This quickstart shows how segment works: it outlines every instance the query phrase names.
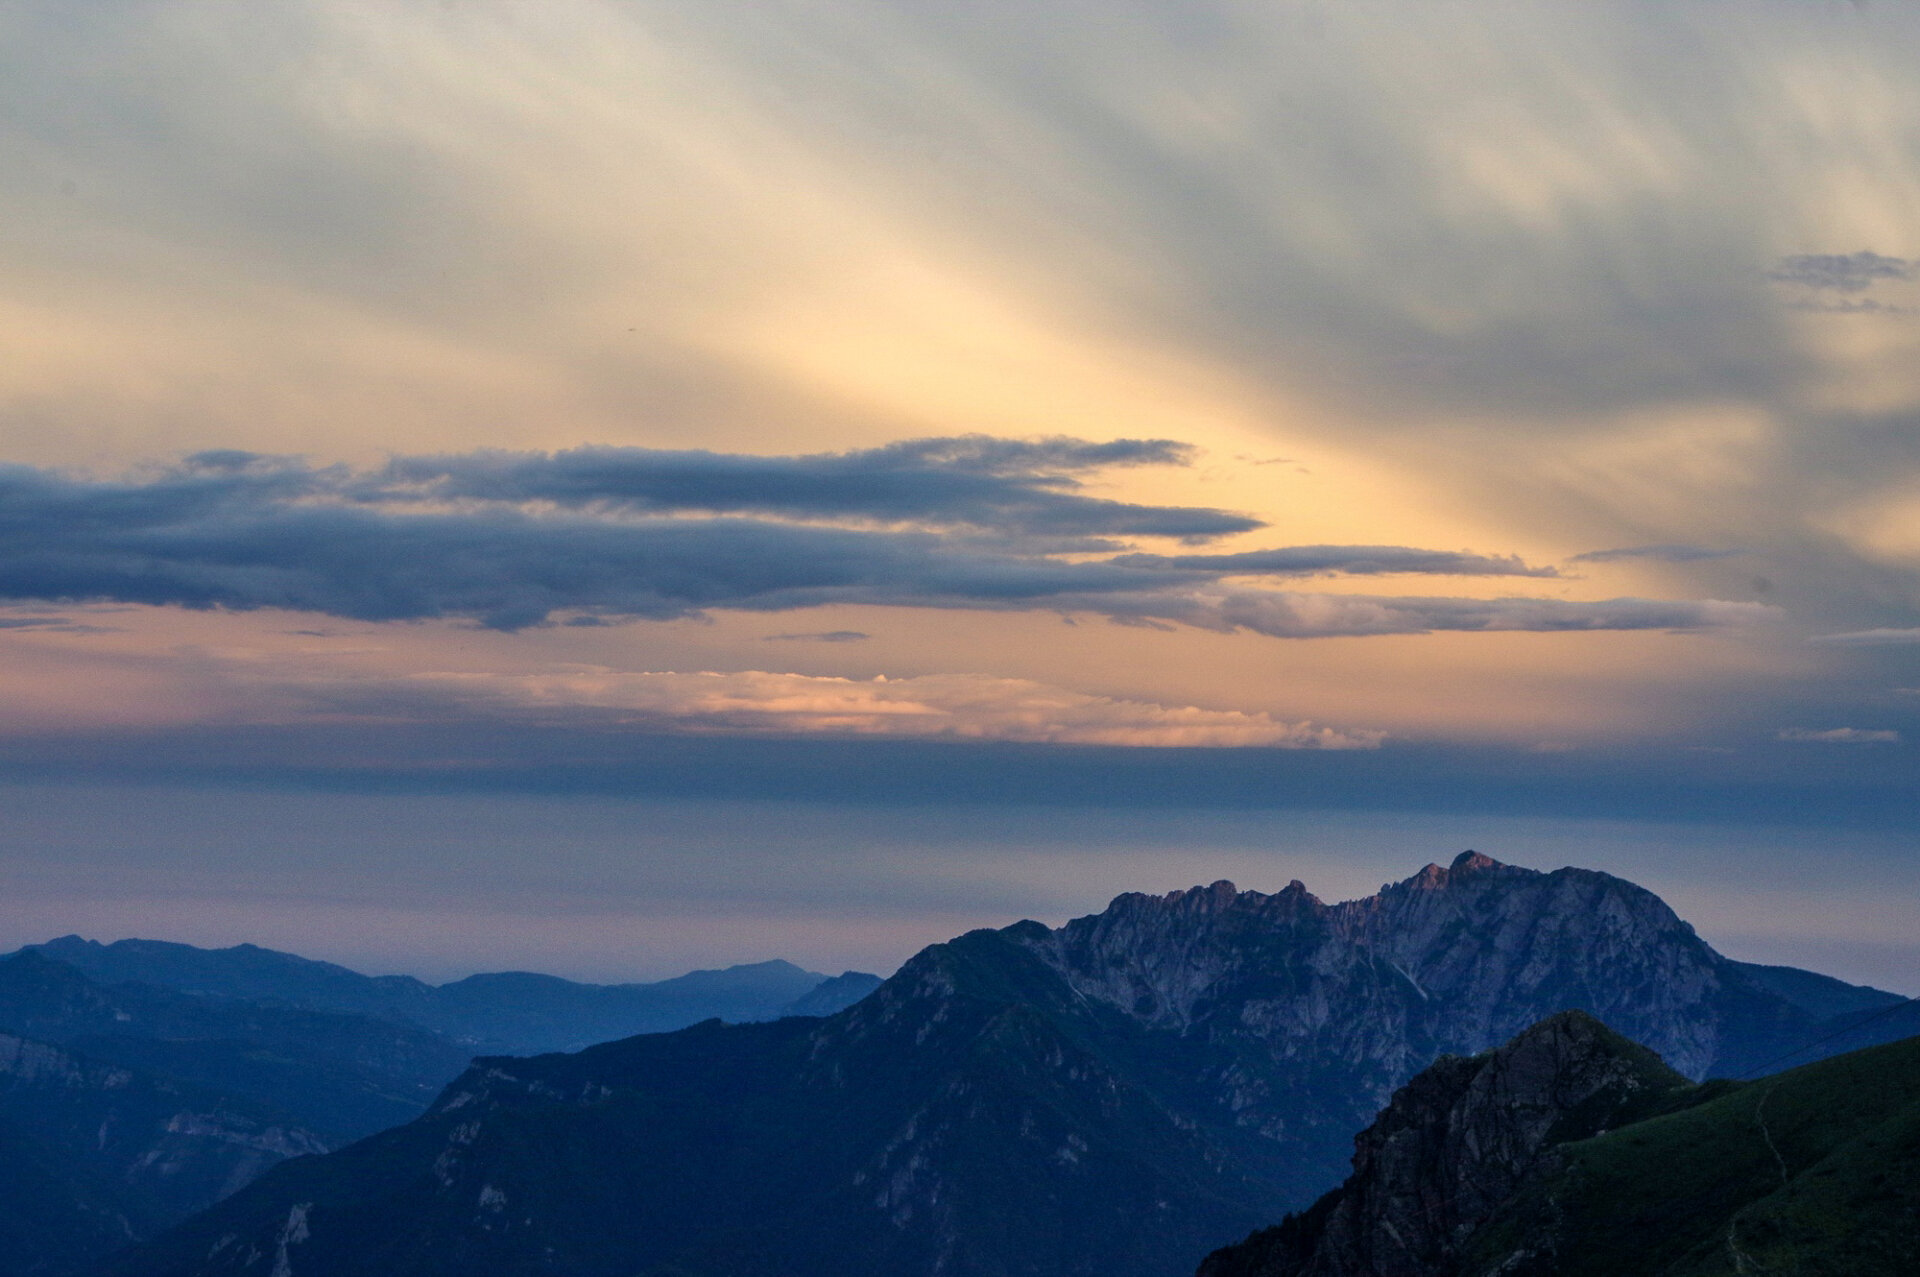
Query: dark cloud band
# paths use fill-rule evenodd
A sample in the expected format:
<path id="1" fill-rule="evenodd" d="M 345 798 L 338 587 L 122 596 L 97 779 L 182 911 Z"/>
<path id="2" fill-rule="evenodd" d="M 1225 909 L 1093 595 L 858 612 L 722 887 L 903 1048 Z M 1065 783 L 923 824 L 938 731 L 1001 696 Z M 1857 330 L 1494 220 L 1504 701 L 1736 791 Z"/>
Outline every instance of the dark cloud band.
<path id="1" fill-rule="evenodd" d="M 26 467 L 0 468 L 0 599 L 245 609 L 280 608 L 371 621 L 459 618 L 508 631 L 561 618 L 576 624 L 611 618 L 670 619 L 713 609 L 779 611 L 835 604 L 1087 612 L 1136 623 L 1170 622 L 1294 638 L 1462 630 L 1692 629 L 1749 620 L 1767 609 L 1689 601 L 1402 598 L 1219 590 L 1219 580 L 1241 574 L 1413 572 L 1541 576 L 1518 559 L 1392 547 L 1298 547 L 1237 555 L 1133 556 L 1084 562 L 1062 557 L 1048 534 L 992 542 L 920 528 L 872 527 L 907 510 L 953 511 L 934 478 L 1007 481 L 994 499 L 1086 501 L 1052 489 L 1071 469 L 1176 458 L 1175 444 L 967 439 L 917 441 L 826 460 L 595 450 L 549 456 L 402 459 L 375 475 L 236 453 L 199 454 L 186 467 L 115 482 L 84 480 Z M 735 515 L 689 517 L 719 501 L 703 484 L 717 474 L 744 494 L 748 477 L 792 480 L 790 511 L 810 516 L 832 511 L 858 527 Z M 914 507 L 899 488 L 815 484 L 819 471 L 868 477 L 892 464 L 917 482 Z M 1088 503 L 1137 524 L 1164 516 L 1191 530 L 1193 509 Z M 646 474 L 647 514 L 617 500 L 603 462 L 625 476 Z M 432 476 L 464 476 L 465 488 L 391 494 L 398 480 L 440 482 Z M 553 485 L 571 473 L 574 493 L 601 495 L 562 501 Z M 685 490 L 661 477 L 690 464 Z"/>
<path id="2" fill-rule="evenodd" d="M 1488 556 L 1462 552 L 1438 551 L 1390 546 L 1344 546 L 1320 545 L 1219 555 L 1192 554 L 1172 556 L 1137 554 L 1119 556 L 1111 561 L 1122 566 L 1149 568 L 1174 568 L 1228 575 L 1265 575 L 1288 576 L 1416 574 L 1546 577 L 1559 576 L 1556 568 L 1529 566 L 1517 556 Z"/>
<path id="3" fill-rule="evenodd" d="M 1904 281 L 1920 277 L 1920 262 L 1880 254 L 1867 250 L 1846 254 L 1804 254 L 1785 257 L 1769 275 L 1772 280 L 1811 288 L 1853 293 L 1865 291 L 1882 280 Z"/>
<path id="4" fill-rule="evenodd" d="M 1197 542 L 1263 527 L 1259 520 L 1216 509 L 1138 505 L 1081 495 L 1077 473 L 1117 466 L 1185 464 L 1192 449 L 1168 440 L 1121 440 L 1098 444 L 1072 439 L 1028 441 L 965 436 L 905 441 L 876 449 L 797 456 L 761 456 L 636 448 L 584 447 L 550 454 L 497 452 L 397 458 L 383 474 L 357 485 L 362 500 L 391 501 L 405 498 L 521 503 L 541 500 L 565 508 L 645 513 L 696 512 L 977 528 L 1055 536 L 1162 536 Z"/>

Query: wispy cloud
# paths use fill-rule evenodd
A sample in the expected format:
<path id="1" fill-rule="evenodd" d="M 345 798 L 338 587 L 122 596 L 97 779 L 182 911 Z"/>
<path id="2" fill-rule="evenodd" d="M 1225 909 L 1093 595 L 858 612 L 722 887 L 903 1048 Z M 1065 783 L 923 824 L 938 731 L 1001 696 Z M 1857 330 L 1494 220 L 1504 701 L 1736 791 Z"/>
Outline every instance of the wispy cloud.
<path id="1" fill-rule="evenodd" d="M 590 714 L 601 726 L 610 721 L 655 730 L 962 739 L 1151 747 L 1245 747 L 1359 749 L 1378 747 L 1384 734 L 1281 721 L 1265 713 L 1208 709 L 1088 695 L 1028 680 L 966 674 L 858 679 L 771 672 L 633 672 L 588 668 L 538 674 L 423 673 L 395 683 L 350 688 L 353 694 L 395 703 L 401 694 L 432 696 L 471 711 L 550 715 Z"/>
<path id="2" fill-rule="evenodd" d="M 1110 561 L 1128 567 L 1186 569 L 1229 575 L 1264 575 L 1287 576 L 1422 574 L 1484 576 L 1558 577 L 1556 568 L 1530 566 L 1517 556 L 1487 556 L 1464 551 L 1440 551 L 1394 546 L 1351 546 L 1319 545 L 1217 555 L 1197 554 L 1174 555 L 1132 554 L 1117 557 Z"/>
<path id="3" fill-rule="evenodd" d="M 1770 280 L 1798 287 L 1803 294 L 1789 303 L 1792 309 L 1814 313 L 1907 315 L 1917 313 L 1912 306 L 1859 296 L 1880 283 L 1920 280 L 1920 262 L 1863 250 L 1848 254 L 1806 254 L 1787 257 L 1767 275 Z"/>
<path id="4" fill-rule="evenodd" d="M 1852 745 L 1863 744 L 1899 743 L 1901 739 L 1899 732 L 1892 730 L 1843 727 L 1829 729 L 1785 728 L 1776 733 L 1776 739 L 1791 742 Z"/>
<path id="5" fill-rule="evenodd" d="M 1568 561 L 1575 563 L 1592 562 L 1599 563 L 1638 560 L 1647 560 L 1680 563 L 1718 559 L 1740 555 L 1742 551 L 1735 549 L 1720 549 L 1684 544 L 1657 544 L 1590 551 L 1572 556 Z"/>
<path id="6" fill-rule="evenodd" d="M 0 631 L 27 632 L 49 632 L 73 634 L 91 634 L 111 632 L 111 627 L 105 627 L 78 621 L 67 615 L 0 615 Z"/>
<path id="7" fill-rule="evenodd" d="M 1862 292 L 1882 281 L 1904 281 L 1920 278 L 1920 263 L 1867 250 L 1844 254 L 1804 254 L 1785 257 L 1769 275 L 1772 280 L 1816 289 L 1852 293 Z"/>
<path id="8" fill-rule="evenodd" d="M 1762 623 L 1779 618 L 1778 610 L 1764 605 L 1718 601 L 1670 601 L 1627 598 L 1587 601 L 1528 598 L 1474 599 L 1439 597 L 1392 597 L 1280 592 L 1234 594 L 1181 615 L 1179 619 L 1198 626 L 1245 630 L 1286 638 L 1456 632 L 1556 632 L 1618 630 L 1690 631 Z"/>
<path id="9" fill-rule="evenodd" d="M 834 630 L 821 632 L 803 632 L 774 634 L 765 636 L 765 641 L 789 641 L 831 643 L 848 643 L 868 640 L 871 636 L 864 632 L 848 630 Z"/>
<path id="10" fill-rule="evenodd" d="M 1920 628 L 1876 628 L 1862 631 L 1848 632 L 1817 636 L 1809 640 L 1814 644 L 1843 647 L 1864 647 L 1920 645 Z"/>

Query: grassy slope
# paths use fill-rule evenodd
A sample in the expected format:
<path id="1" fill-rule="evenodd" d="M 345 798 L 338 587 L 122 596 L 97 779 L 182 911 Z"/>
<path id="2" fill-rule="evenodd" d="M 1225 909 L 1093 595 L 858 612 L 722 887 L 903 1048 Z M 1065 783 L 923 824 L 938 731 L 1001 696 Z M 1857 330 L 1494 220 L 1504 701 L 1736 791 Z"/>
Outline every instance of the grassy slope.
<path id="1" fill-rule="evenodd" d="M 1540 1250 L 1540 1239 L 1554 1237 L 1554 1253 L 1504 1269 L 1510 1273 L 1552 1273 L 1556 1277 L 1717 1277 L 1746 1273 L 1793 1273 L 1803 1277 L 1907 1277 L 1920 1272 L 1920 1038 L 1844 1055 L 1749 1084 L 1711 1083 L 1697 1091 L 1692 1106 L 1562 1148 L 1560 1168 L 1520 1195 L 1475 1237 L 1464 1274 L 1492 1273 L 1522 1248 Z"/>

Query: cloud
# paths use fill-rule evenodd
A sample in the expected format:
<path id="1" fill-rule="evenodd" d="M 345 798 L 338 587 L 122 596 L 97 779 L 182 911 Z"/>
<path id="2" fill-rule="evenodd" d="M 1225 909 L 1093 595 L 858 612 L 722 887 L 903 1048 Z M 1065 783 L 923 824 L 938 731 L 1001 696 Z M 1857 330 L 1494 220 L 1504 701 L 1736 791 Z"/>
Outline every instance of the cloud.
<path id="1" fill-rule="evenodd" d="M 1771 613 L 1752 605 L 1689 601 L 1411 598 L 1282 593 L 1221 593 L 1213 584 L 1246 562 L 1241 556 L 1199 556 L 1206 568 L 1065 559 L 1042 549 L 1020 554 L 1016 538 L 997 551 L 925 530 L 837 526 L 734 516 L 688 517 L 678 510 L 641 516 L 588 503 L 552 512 L 522 485 L 463 503 L 388 502 L 380 476 L 235 454 L 201 455 L 182 467 L 109 483 L 25 467 L 0 468 L 0 598 L 246 609 L 283 608 L 367 621 L 457 618 L 508 631 L 563 618 L 574 625 L 612 619 L 673 619 L 715 609 L 782 611 L 835 604 L 1099 613 L 1120 620 L 1156 620 L 1295 638 L 1459 630 L 1694 629 L 1753 621 Z M 1520 571 L 1520 561 L 1378 547 L 1347 550 L 1260 551 L 1252 560 L 1374 569 L 1393 558 Z M 981 441 L 970 443 L 968 464 L 1004 466 Z"/>
<path id="2" fill-rule="evenodd" d="M 1736 549 L 1717 549 L 1687 544 L 1659 544 L 1592 551 L 1574 555 L 1568 561 L 1573 563 L 1590 562 L 1610 562 L 1641 559 L 1675 563 L 1681 563 L 1733 557 L 1744 552 Z"/>
<path id="3" fill-rule="evenodd" d="M 1110 562 L 1129 567 L 1189 569 L 1227 575 L 1370 575 L 1404 573 L 1452 575 L 1550 577 L 1559 575 L 1555 568 L 1529 566 L 1517 556 L 1489 556 L 1463 552 L 1439 551 L 1393 546 L 1322 546 L 1297 547 L 1219 555 L 1175 555 L 1132 554 L 1116 557 Z"/>
<path id="4" fill-rule="evenodd" d="M 1268 592 L 1235 594 L 1180 616 L 1186 623 L 1210 628 L 1243 629 L 1274 637 L 1291 638 L 1429 633 L 1439 631 L 1563 632 L 1613 630 L 1691 631 L 1761 623 L 1779 618 L 1778 610 L 1764 605 L 1719 601 L 1671 601 L 1625 598 L 1591 601 L 1519 598 L 1485 600 L 1438 597 L 1379 597 L 1309 593 Z"/>
<path id="5" fill-rule="evenodd" d="M 1417 544 L 1710 543 L 1718 531 L 1805 569 L 1780 576 L 1797 612 L 1837 616 L 1888 591 L 1829 529 L 1836 509 L 1915 469 L 1911 429 L 1855 427 L 1852 410 L 1911 411 L 1913 360 L 1899 343 L 1835 342 L 1778 304 L 1887 305 L 1917 251 L 1894 236 L 1913 200 L 1916 26 L 1903 15 L 1769 0 L 1731 12 L 1621 0 L 1511 12 L 1481 0 L 1381 20 L 1367 7 L 1091 0 L 935 8 L 840 0 L 732 12 L 666 0 L 382 10 L 291 0 L 213 38 L 164 10 L 29 1 L 4 63 L 8 275 L 19 283 L 3 322 L 21 351 L 0 386 L 21 458 L 128 457 L 185 437 L 340 453 L 546 447 L 582 439 L 785 450 L 784 496 L 719 463 L 702 472 L 723 512 L 835 521 L 832 488 L 855 463 L 894 503 L 844 518 L 1116 526 L 1209 536 L 1210 516 L 1099 507 L 1099 492 L 1025 477 L 1087 478 L 1083 464 L 1172 464 L 1171 451 L 865 449 L 894 431 L 1175 435 L 1208 428 L 1221 456 L 1308 458 L 1335 501 L 1401 503 L 1395 536 Z M 558 502 L 652 501 L 645 472 L 596 495 L 580 468 L 617 458 L 568 452 L 419 478 L 422 490 L 524 480 Z M 1752 406 L 1752 437 L 1679 425 L 1727 403 Z M 1382 471 L 1380 487 L 1351 481 L 1332 456 L 1349 452 Z M 627 457 L 641 473 L 698 455 L 665 450 Z M 1364 524 L 1305 535 L 1366 540 Z M 1676 419 L 1671 453 L 1649 423 Z M 1845 249 L 1781 259 L 1780 246 Z"/>
<path id="6" fill-rule="evenodd" d="M 1888 280 L 1905 281 L 1920 278 L 1920 262 L 1883 255 L 1867 250 L 1846 254 L 1801 254 L 1782 258 L 1776 268 L 1768 273 L 1769 279 L 1814 289 L 1853 293 L 1863 292 L 1879 282 Z"/>
<path id="7" fill-rule="evenodd" d="M 48 632 L 74 634 L 95 634 L 112 632 L 112 628 L 85 623 L 64 615 L 0 615 L 0 631 L 23 632 Z"/>
<path id="8" fill-rule="evenodd" d="M 1863 647 L 1920 645 L 1920 628 L 1876 628 L 1862 631 L 1832 634 L 1814 637 L 1808 641 L 1820 645 L 1844 647 Z"/>
<path id="9" fill-rule="evenodd" d="M 1901 737 L 1897 731 L 1846 727 L 1821 730 L 1802 728 L 1782 728 L 1776 735 L 1776 739 L 1789 742 L 1849 744 L 1900 743 Z"/>
<path id="10" fill-rule="evenodd" d="M 1789 304 L 1791 309 L 1805 312 L 1829 314 L 1866 314 L 1909 315 L 1920 313 L 1920 308 L 1883 302 L 1869 298 L 1867 299 L 1817 300 L 1804 299 Z"/>
<path id="11" fill-rule="evenodd" d="M 847 630 L 832 630 L 834 631 L 816 632 L 782 633 L 765 636 L 764 641 L 799 641 L 829 643 L 848 643 L 868 640 L 871 636 L 863 632 Z"/>
<path id="12" fill-rule="evenodd" d="M 1366 749 L 1379 746 L 1383 733 L 1280 721 L 1264 713 L 1205 709 L 1083 694 L 1027 680 L 967 674 L 858 679 L 759 671 L 731 673 L 624 672 L 593 667 L 548 674 L 421 674 L 404 681 L 409 688 L 439 694 L 468 708 L 536 713 L 591 711 L 649 729 L 1007 741 L 1147 747 L 1244 747 Z"/>
<path id="13" fill-rule="evenodd" d="M 1137 505 L 1078 494 L 1076 474 L 1116 466 L 1186 465 L 1193 449 L 1170 440 L 1118 440 L 1100 444 L 1065 438 L 1022 440 L 964 436 L 903 441 L 875 449 L 801 456 L 764 456 L 624 447 L 584 447 L 552 453 L 491 452 L 395 458 L 383 473 L 356 484 L 357 495 L 369 501 L 466 499 L 505 503 L 550 502 L 562 508 L 646 513 L 699 512 L 951 527 L 964 526 L 1047 536 L 1148 535 L 1202 541 L 1265 526 L 1257 519 L 1215 509 Z"/>

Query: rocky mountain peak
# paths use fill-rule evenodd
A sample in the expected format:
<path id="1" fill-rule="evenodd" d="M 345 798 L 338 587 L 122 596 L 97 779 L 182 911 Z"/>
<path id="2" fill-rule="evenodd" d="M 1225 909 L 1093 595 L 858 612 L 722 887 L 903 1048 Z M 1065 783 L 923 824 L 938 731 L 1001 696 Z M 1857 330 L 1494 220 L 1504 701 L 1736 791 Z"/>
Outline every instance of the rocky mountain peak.
<path id="1" fill-rule="evenodd" d="M 1286 1036 L 1356 1035 L 1379 1039 L 1351 1046 L 1354 1057 L 1381 1058 L 1382 1043 L 1429 1032 L 1438 1050 L 1471 1049 L 1501 1040 L 1551 1011 L 1576 1006 L 1615 1017 L 1692 1075 L 1709 1068 L 1719 1051 L 1719 1014 L 1710 1006 L 1729 966 L 1654 894 L 1608 874 L 1576 868 L 1542 873 L 1468 851 L 1361 899 L 1326 905 L 1295 880 L 1277 894 L 1243 891 L 1227 880 L 1162 895 L 1125 894 L 1105 910 L 1050 930 L 1035 923 L 1009 935 L 1055 969 L 1080 997 L 1118 1009 L 1149 1027 L 1241 1036 L 1290 1025 Z M 1374 1007 L 1372 1020 L 1333 1028 L 1322 1008 L 1349 1001 Z M 1422 1062 L 1416 1048 L 1381 1079 L 1379 1099 Z"/>
<path id="2" fill-rule="evenodd" d="M 1449 867 L 1450 874 L 1457 876 L 1470 872 L 1494 869 L 1510 870 L 1516 867 L 1506 865 L 1476 851 L 1468 850 L 1459 854 L 1451 863 Z"/>
<path id="3" fill-rule="evenodd" d="M 1433 862 L 1426 865 L 1412 877 L 1398 884 L 1389 884 L 1381 890 L 1383 894 L 1397 887 L 1401 889 L 1424 890 L 1443 889 L 1461 884 L 1470 877 L 1495 871 L 1510 875 L 1539 876 L 1539 872 L 1506 864 L 1473 850 L 1460 852 L 1445 868 Z"/>

